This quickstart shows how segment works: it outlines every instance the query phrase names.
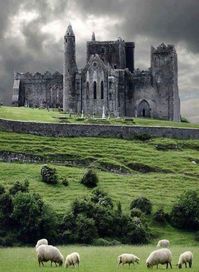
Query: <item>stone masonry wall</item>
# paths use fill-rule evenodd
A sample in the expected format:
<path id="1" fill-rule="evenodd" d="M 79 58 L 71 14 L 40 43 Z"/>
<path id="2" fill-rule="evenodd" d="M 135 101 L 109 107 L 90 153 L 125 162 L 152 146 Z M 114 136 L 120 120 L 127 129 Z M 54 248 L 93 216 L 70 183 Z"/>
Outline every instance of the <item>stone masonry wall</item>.
<path id="1" fill-rule="evenodd" d="M 44 136 L 67 137 L 110 137 L 119 138 L 130 139 L 137 135 L 148 134 L 154 137 L 166 137 L 184 139 L 199 139 L 199 129 L 185 128 L 156 127 L 127 126 L 109 125 L 95 125 L 73 124 L 61 124 L 41 123 L 27 122 L 13 121 L 0 119 L 0 131 L 6 131 L 23 133 L 27 133 Z"/>

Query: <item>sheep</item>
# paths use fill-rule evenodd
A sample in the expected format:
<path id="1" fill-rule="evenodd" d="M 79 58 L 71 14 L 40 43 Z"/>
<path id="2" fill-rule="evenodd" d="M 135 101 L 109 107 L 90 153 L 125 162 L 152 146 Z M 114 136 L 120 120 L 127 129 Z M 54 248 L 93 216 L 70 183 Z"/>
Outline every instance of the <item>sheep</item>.
<path id="1" fill-rule="evenodd" d="M 46 239 L 41 239 L 39 240 L 38 240 L 36 245 L 35 248 L 37 249 L 40 245 L 45 244 L 43 245 L 48 245 L 48 240 Z"/>
<path id="2" fill-rule="evenodd" d="M 42 262 L 46 262 L 51 261 L 51 267 L 53 262 L 54 262 L 57 267 L 57 263 L 60 265 L 58 266 L 62 266 L 62 265 L 64 261 L 63 255 L 60 253 L 59 249 L 51 245 L 40 245 L 36 250 L 37 255 L 38 259 L 39 267 L 41 263 L 44 267 L 44 263 Z"/>
<path id="3" fill-rule="evenodd" d="M 170 244 L 169 240 L 164 239 L 159 241 L 158 242 L 157 247 L 158 247 L 161 248 L 159 247 L 164 248 L 168 248 Z"/>
<path id="4" fill-rule="evenodd" d="M 79 253 L 75 252 L 72 253 L 66 256 L 65 263 L 65 267 L 67 268 L 69 266 L 74 266 L 75 268 L 76 263 L 78 267 L 80 262 L 80 257 Z"/>
<path id="5" fill-rule="evenodd" d="M 172 269 L 171 259 L 172 261 L 172 255 L 170 250 L 166 248 L 162 248 L 154 251 L 150 254 L 146 261 L 146 264 L 148 268 L 153 267 L 155 265 L 157 265 L 157 269 L 159 264 L 166 264 L 166 267 L 167 269 L 169 264 Z"/>
<path id="6" fill-rule="evenodd" d="M 136 263 L 134 262 L 139 263 L 140 259 L 136 256 L 133 254 L 123 253 L 125 254 L 123 254 L 119 256 L 118 257 L 118 267 L 121 263 L 122 265 L 127 264 L 129 264 L 129 267 L 132 262 L 132 264 Z"/>
<path id="7" fill-rule="evenodd" d="M 186 269 L 187 267 L 187 263 L 189 264 L 189 268 L 193 267 L 192 266 L 192 263 L 193 255 L 191 251 L 187 251 L 183 253 L 179 256 L 179 259 L 178 264 L 177 264 L 179 269 L 181 269 L 183 264 L 185 264 Z"/>

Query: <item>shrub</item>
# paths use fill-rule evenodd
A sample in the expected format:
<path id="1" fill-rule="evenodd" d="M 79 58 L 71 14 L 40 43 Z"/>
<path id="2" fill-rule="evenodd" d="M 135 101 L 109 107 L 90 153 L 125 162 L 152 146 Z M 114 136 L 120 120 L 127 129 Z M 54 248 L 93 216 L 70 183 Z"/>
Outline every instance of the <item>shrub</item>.
<path id="1" fill-rule="evenodd" d="M 149 232 L 146 227 L 142 222 L 140 218 L 134 217 L 130 223 L 129 226 L 129 230 L 127 234 L 128 240 L 133 244 L 143 244 L 149 242 L 150 237 Z"/>
<path id="2" fill-rule="evenodd" d="M 94 189 L 96 190 L 93 190 L 91 198 L 91 201 L 96 204 L 106 207 L 111 208 L 112 210 L 113 206 L 113 203 L 111 197 L 107 196 L 109 195 L 103 191 L 99 189 Z"/>
<path id="3" fill-rule="evenodd" d="M 134 208 L 140 209 L 142 212 L 148 215 L 149 214 L 151 214 L 152 208 L 152 204 L 150 200 L 144 197 L 140 197 L 136 199 L 131 202 L 130 207 L 131 211 Z"/>
<path id="4" fill-rule="evenodd" d="M 61 181 L 62 185 L 63 185 L 67 187 L 69 184 L 68 180 L 66 179 L 64 179 Z"/>
<path id="5" fill-rule="evenodd" d="M 93 188 L 96 187 L 99 181 L 98 177 L 96 173 L 93 169 L 89 169 L 87 173 L 85 173 L 85 174 L 80 182 L 82 183 L 80 184 L 82 184 L 89 188 Z"/>
<path id="6" fill-rule="evenodd" d="M 103 238 L 99 238 L 93 241 L 93 243 L 94 246 L 116 246 L 121 245 L 121 242 L 117 240 L 107 240 Z"/>
<path id="7" fill-rule="evenodd" d="M 79 215 L 77 218 L 76 222 L 76 226 L 75 230 L 76 240 L 81 243 L 89 244 L 90 243 L 98 236 L 97 232 L 97 228 L 96 228 L 94 220 L 91 218 L 87 218 L 87 217 L 83 215 Z"/>
<path id="8" fill-rule="evenodd" d="M 143 141 L 147 141 L 151 139 L 151 135 L 146 133 L 141 133 L 143 134 L 135 134 L 134 138 L 137 140 Z"/>
<path id="9" fill-rule="evenodd" d="M 9 193 L 12 195 L 14 195 L 18 193 L 19 192 L 29 192 L 29 183 L 26 179 L 24 182 L 25 183 L 22 183 L 18 181 L 15 182 L 13 186 L 9 189 Z"/>
<path id="10" fill-rule="evenodd" d="M 56 173 L 56 169 L 54 168 L 52 168 L 46 165 L 44 165 L 41 169 L 41 171 L 42 181 L 49 184 L 57 184 L 58 182 L 58 178 Z"/>
<path id="11" fill-rule="evenodd" d="M 14 206 L 12 214 L 12 218 L 14 222 L 14 226 L 17 231 L 17 236 L 20 241 L 27 243 L 32 243 L 36 240 L 43 236 L 48 237 L 53 236 L 56 229 L 56 217 L 54 212 L 49 208 L 51 207 L 46 206 L 38 194 L 24 193 L 19 192 L 16 196 L 13 201 Z"/>
<path id="12" fill-rule="evenodd" d="M 5 193 L 5 189 L 3 185 L 0 184 L 0 195 Z"/>
<path id="13" fill-rule="evenodd" d="M 142 215 L 143 214 L 141 210 L 137 208 L 133 208 L 131 211 L 131 217 L 136 217 L 140 218 Z"/>
<path id="14" fill-rule="evenodd" d="M 199 241 L 199 232 L 198 230 L 195 234 L 195 239 L 198 243 Z"/>
<path id="15" fill-rule="evenodd" d="M 197 193 L 197 192 L 190 190 L 180 196 L 178 201 L 173 207 L 170 216 L 171 223 L 176 227 L 178 228 L 190 230 L 199 230 L 199 197 Z"/>
<path id="16" fill-rule="evenodd" d="M 181 117 L 181 122 L 186 123 L 190 123 L 190 121 L 186 118 L 182 116 Z"/>
<path id="17" fill-rule="evenodd" d="M 11 216 L 13 209 L 13 202 L 12 198 L 9 193 L 5 193 L 0 195 L 0 225 L 4 228 L 9 229 L 11 225 Z"/>
<path id="18" fill-rule="evenodd" d="M 154 221 L 160 224 L 165 224 L 167 220 L 168 215 L 166 214 L 162 208 L 158 210 L 154 213 L 153 218 Z"/>

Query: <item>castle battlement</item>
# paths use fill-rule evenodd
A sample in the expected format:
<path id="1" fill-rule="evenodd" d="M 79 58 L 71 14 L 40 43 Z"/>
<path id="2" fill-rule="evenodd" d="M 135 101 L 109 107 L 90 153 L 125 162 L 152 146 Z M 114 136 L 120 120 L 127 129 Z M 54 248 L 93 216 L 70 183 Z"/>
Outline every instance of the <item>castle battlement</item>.
<path id="1" fill-rule="evenodd" d="M 134 53 L 135 43 L 124 40 L 120 38 L 114 41 L 97 41 L 94 32 L 92 35 L 91 40 L 87 42 L 87 60 L 83 69 L 78 69 L 76 61 L 76 41 L 75 34 L 71 25 L 69 25 L 64 36 L 64 64 L 63 75 L 58 72 L 53 73 L 47 72 L 43 73 L 15 73 L 14 77 L 13 94 L 13 103 L 20 106 L 41 107 L 61 107 L 65 112 L 82 113 L 95 116 L 102 116 L 102 112 L 107 116 L 118 116 L 155 118 L 180 121 L 180 102 L 178 90 L 178 80 L 177 57 L 176 51 L 173 45 L 163 43 L 156 47 L 151 47 L 151 67 L 147 70 L 134 69 Z"/>

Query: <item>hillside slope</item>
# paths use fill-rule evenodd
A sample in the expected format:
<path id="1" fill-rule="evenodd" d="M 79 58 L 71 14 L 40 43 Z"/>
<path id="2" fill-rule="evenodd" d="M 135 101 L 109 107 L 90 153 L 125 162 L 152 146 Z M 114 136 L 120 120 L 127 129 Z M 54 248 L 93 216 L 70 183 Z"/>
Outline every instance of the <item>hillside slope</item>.
<path id="1" fill-rule="evenodd" d="M 0 174 L 0 182 L 6 186 L 7 188 L 17 180 L 22 181 L 26 179 L 30 181 L 30 189 L 41 194 L 45 201 L 54 207 L 55 210 L 62 214 L 69 209 L 72 201 L 91 193 L 91 191 L 79 183 L 81 178 L 85 172 L 87 167 L 91 166 L 96 168 L 100 180 L 99 187 L 108 192 L 115 202 L 121 201 L 124 211 L 128 213 L 131 200 L 138 196 L 143 195 L 147 197 L 153 202 L 153 211 L 161 207 L 168 211 L 170 211 L 172 205 L 180 194 L 187 190 L 192 189 L 198 190 L 199 174 L 199 140 L 186 140 L 163 139 L 159 138 L 150 140 L 146 142 L 136 140 L 130 141 L 119 139 L 93 138 L 58 138 L 37 136 L 4 132 L 0 132 Z M 65 187 L 61 184 L 53 186 L 45 184 L 41 182 L 40 171 L 42 164 L 50 162 L 57 170 L 60 177 L 68 178 L 69 186 Z M 185 234 L 177 231 L 170 227 L 160 228 L 153 226 L 154 230 L 162 236 L 172 237 L 181 243 L 189 237 L 194 238 L 192 234 Z"/>

